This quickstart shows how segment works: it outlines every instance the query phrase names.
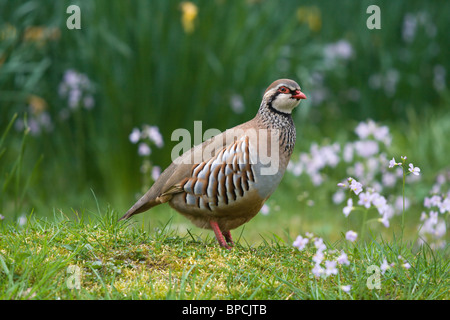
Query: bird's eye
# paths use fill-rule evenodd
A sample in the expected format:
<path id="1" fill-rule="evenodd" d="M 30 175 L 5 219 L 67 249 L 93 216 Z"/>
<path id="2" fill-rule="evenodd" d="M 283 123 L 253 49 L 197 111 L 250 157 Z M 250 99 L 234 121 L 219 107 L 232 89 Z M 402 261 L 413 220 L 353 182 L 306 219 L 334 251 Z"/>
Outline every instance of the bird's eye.
<path id="1" fill-rule="evenodd" d="M 281 87 L 277 90 L 282 93 L 288 93 L 289 91 L 289 89 L 284 86 Z"/>

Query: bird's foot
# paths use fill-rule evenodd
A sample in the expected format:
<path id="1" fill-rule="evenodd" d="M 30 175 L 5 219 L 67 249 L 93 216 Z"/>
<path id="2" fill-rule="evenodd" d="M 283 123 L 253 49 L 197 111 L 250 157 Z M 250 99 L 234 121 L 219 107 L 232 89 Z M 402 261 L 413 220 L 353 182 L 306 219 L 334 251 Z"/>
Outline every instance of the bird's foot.
<path id="1" fill-rule="evenodd" d="M 227 231 L 223 231 L 222 233 L 225 238 L 226 242 L 231 246 L 234 246 L 234 243 L 232 238 L 231 235 L 230 231 L 229 230 Z"/>
<path id="2" fill-rule="evenodd" d="M 216 221 L 210 221 L 210 224 L 213 230 L 218 241 L 220 246 L 225 248 L 229 250 L 231 250 L 231 247 L 226 243 L 231 241 L 232 244 L 231 236 L 229 233 L 229 231 L 222 233 Z M 225 242 L 224 235 L 227 240 Z"/>

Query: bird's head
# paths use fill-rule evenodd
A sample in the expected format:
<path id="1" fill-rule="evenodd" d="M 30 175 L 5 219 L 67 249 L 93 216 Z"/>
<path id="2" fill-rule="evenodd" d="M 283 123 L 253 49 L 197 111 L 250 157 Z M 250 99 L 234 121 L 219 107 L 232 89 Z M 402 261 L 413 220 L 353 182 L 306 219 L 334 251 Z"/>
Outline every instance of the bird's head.
<path id="1" fill-rule="evenodd" d="M 301 92 L 300 87 L 295 81 L 288 79 L 279 79 L 272 83 L 266 90 L 263 97 L 263 102 L 266 102 L 267 105 L 275 110 L 283 113 L 290 114 L 294 108 L 298 106 L 301 100 L 306 98 L 305 94 Z"/>

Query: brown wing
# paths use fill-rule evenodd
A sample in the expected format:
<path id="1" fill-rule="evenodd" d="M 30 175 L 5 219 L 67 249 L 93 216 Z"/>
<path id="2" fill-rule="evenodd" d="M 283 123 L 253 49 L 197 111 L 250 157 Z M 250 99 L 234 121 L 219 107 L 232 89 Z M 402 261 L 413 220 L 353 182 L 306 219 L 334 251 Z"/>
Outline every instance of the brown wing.
<path id="1" fill-rule="evenodd" d="M 154 184 L 145 195 L 140 198 L 127 212 L 120 220 L 128 218 L 135 214 L 143 212 L 155 206 L 170 200 L 175 193 L 185 192 L 184 183 L 192 177 L 193 170 L 203 163 L 209 163 L 210 160 L 217 158 L 218 153 L 227 148 L 227 134 L 232 130 L 237 133 L 236 140 L 240 139 L 245 131 L 241 129 L 251 125 L 251 121 L 241 125 L 228 130 L 210 139 L 186 152 L 175 160 L 160 176 Z M 242 184 L 239 182 L 235 182 L 236 185 Z M 195 161 L 199 159 L 202 161 Z"/>
<path id="2" fill-rule="evenodd" d="M 249 139 L 246 135 L 238 140 L 220 150 L 215 156 L 208 160 L 195 165 L 192 168 L 189 176 L 183 179 L 176 187 L 177 192 L 184 192 L 184 200 L 187 206 L 194 206 L 203 209 L 213 210 L 217 207 L 226 206 L 244 196 L 246 192 L 250 190 L 250 185 L 255 182 L 253 169 L 250 163 L 250 154 Z"/>

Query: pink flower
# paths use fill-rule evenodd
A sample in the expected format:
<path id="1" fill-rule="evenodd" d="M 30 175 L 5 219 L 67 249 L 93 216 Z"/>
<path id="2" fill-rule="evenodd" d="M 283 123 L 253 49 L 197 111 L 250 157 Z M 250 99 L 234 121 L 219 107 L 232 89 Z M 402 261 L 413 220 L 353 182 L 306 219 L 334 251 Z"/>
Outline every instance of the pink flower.
<path id="1" fill-rule="evenodd" d="M 362 184 L 355 180 L 356 179 L 350 178 L 348 179 L 351 179 L 350 188 L 357 196 L 363 190 L 362 188 Z"/>
<path id="2" fill-rule="evenodd" d="M 337 268 L 336 267 L 336 261 L 325 261 L 325 272 L 326 276 L 332 275 L 332 274 L 336 275 L 338 272 Z"/>
<path id="3" fill-rule="evenodd" d="M 428 208 L 430 208 L 434 206 L 440 206 L 441 204 L 442 198 L 438 195 L 434 195 L 430 198 L 426 197 L 424 200 L 424 206 Z"/>
<path id="4" fill-rule="evenodd" d="M 309 239 L 307 238 L 303 238 L 300 234 L 296 239 L 293 244 L 294 247 L 297 247 L 298 250 L 302 251 L 305 247 L 309 241 Z"/>
<path id="5" fill-rule="evenodd" d="M 270 207 L 266 204 L 264 204 L 260 211 L 262 213 L 260 214 L 267 215 L 270 213 Z"/>
<path id="6" fill-rule="evenodd" d="M 343 208 L 343 212 L 346 217 L 348 217 L 348 216 L 353 209 L 354 209 L 353 202 L 352 198 L 349 198 L 347 201 L 347 206 Z"/>
<path id="7" fill-rule="evenodd" d="M 370 157 L 379 152 L 379 147 L 377 142 L 372 140 L 366 140 L 362 141 L 359 141 L 355 142 L 354 146 L 356 151 L 361 157 L 366 158 Z"/>
<path id="8" fill-rule="evenodd" d="M 321 238 L 319 238 L 315 240 L 314 243 L 315 246 L 318 251 L 322 251 L 326 249 L 326 245 L 323 243 L 323 239 Z"/>
<path id="9" fill-rule="evenodd" d="M 327 60 L 332 61 L 336 60 L 337 59 L 347 60 L 351 58 L 353 54 L 353 50 L 352 46 L 349 41 L 344 40 L 340 40 L 336 42 L 335 43 L 327 44 L 324 49 L 324 53 Z"/>
<path id="10" fill-rule="evenodd" d="M 345 194 L 342 190 L 338 190 L 335 194 L 334 192 L 332 199 L 335 204 L 340 204 L 345 198 Z"/>
<path id="11" fill-rule="evenodd" d="M 318 278 L 319 277 L 324 273 L 324 269 L 318 264 L 317 263 L 311 271 L 314 275 L 314 276 Z"/>
<path id="12" fill-rule="evenodd" d="M 147 156 L 151 154 L 151 150 L 149 146 L 145 143 L 140 143 L 138 149 L 138 154 L 141 156 Z"/>
<path id="13" fill-rule="evenodd" d="M 347 187 L 351 190 L 357 195 L 363 190 L 362 188 L 362 184 L 358 182 L 358 181 L 351 177 L 348 177 L 347 179 L 347 183 L 343 182 L 342 183 L 338 183 L 337 186 L 340 187 L 347 188 Z"/>
<path id="14" fill-rule="evenodd" d="M 396 182 L 396 178 L 395 174 L 388 172 L 384 172 L 382 176 L 382 181 L 383 185 L 387 186 L 388 187 L 392 187 L 394 186 Z"/>
<path id="15" fill-rule="evenodd" d="M 318 250 L 312 258 L 313 262 L 317 265 L 321 265 L 320 264 L 323 260 L 324 256 L 323 252 L 320 250 Z"/>
<path id="16" fill-rule="evenodd" d="M 141 134 L 139 129 L 137 128 L 133 128 L 133 129 L 130 135 L 129 136 L 129 140 L 134 144 L 138 142 L 140 138 L 140 136 Z"/>
<path id="17" fill-rule="evenodd" d="M 359 194 L 359 199 L 358 204 L 363 206 L 368 209 L 371 206 L 372 194 L 368 192 L 363 192 Z"/>
<path id="18" fill-rule="evenodd" d="M 389 217 L 387 214 L 384 214 L 382 218 L 379 219 L 379 220 L 387 229 L 390 226 Z"/>
<path id="19" fill-rule="evenodd" d="M 352 242 L 354 242 L 357 238 L 357 233 L 351 230 L 347 232 L 345 236 L 346 240 L 348 240 Z"/>
<path id="20" fill-rule="evenodd" d="M 345 162 L 351 162 L 353 160 L 353 156 L 354 148 L 352 143 L 347 143 L 344 147 L 343 154 L 343 158 Z"/>
<path id="21" fill-rule="evenodd" d="M 367 122 L 360 122 L 356 128 L 355 127 L 355 132 L 358 136 L 360 139 L 364 139 L 368 137 L 372 132 L 373 128 L 374 128 L 375 124 L 372 120 L 370 120 L 366 123 Z"/>
<path id="22" fill-rule="evenodd" d="M 342 288 L 341 289 L 345 292 L 347 293 L 350 292 L 351 288 L 351 285 L 344 285 L 340 287 Z"/>
<path id="23" fill-rule="evenodd" d="M 350 263 L 348 259 L 348 257 L 346 253 L 342 252 L 340 256 L 337 258 L 337 262 L 342 265 L 342 264 L 347 265 L 351 264 Z"/>
<path id="24" fill-rule="evenodd" d="M 386 259 L 384 258 L 382 263 L 380 267 L 381 271 L 381 275 L 382 273 L 384 276 L 385 271 L 390 268 L 389 264 L 388 264 Z"/>
<path id="25" fill-rule="evenodd" d="M 373 193 L 372 196 L 372 200 L 371 200 L 373 205 L 378 209 L 380 213 L 382 213 L 382 209 L 387 203 L 386 198 L 383 196 L 377 193 Z"/>
<path id="26" fill-rule="evenodd" d="M 414 167 L 412 163 L 409 164 L 409 170 L 408 168 L 409 172 L 410 172 L 415 175 L 417 176 L 419 175 L 421 170 L 420 169 L 419 167 Z"/>
<path id="27" fill-rule="evenodd" d="M 393 156 L 392 160 L 389 161 L 389 168 L 393 168 L 393 167 L 401 164 L 397 163 L 396 163 L 395 159 Z"/>
<path id="28" fill-rule="evenodd" d="M 450 212 L 450 198 L 446 197 L 443 201 L 438 204 L 439 210 L 440 208 L 440 213 Z"/>
<path id="29" fill-rule="evenodd" d="M 392 139 L 389 133 L 389 128 L 386 126 L 382 126 L 375 129 L 373 133 L 375 139 L 382 142 L 386 145 L 389 146 L 391 142 Z"/>
<path id="30" fill-rule="evenodd" d="M 144 130 L 143 131 L 150 140 L 155 143 L 155 145 L 159 148 L 163 147 L 164 143 L 163 144 L 163 139 L 158 127 L 156 126 L 144 126 Z"/>

